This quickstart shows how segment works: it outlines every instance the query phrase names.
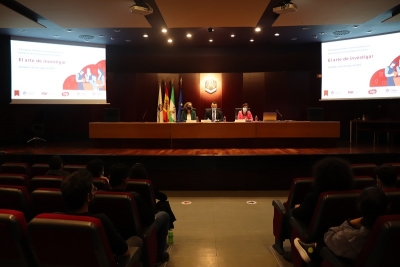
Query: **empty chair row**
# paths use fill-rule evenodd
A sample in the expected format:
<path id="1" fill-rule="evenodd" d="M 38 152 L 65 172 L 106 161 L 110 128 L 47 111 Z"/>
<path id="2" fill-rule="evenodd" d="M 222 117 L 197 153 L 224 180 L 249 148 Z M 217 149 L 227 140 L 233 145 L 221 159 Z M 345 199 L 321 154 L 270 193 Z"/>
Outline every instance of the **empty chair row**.
<path id="1" fill-rule="evenodd" d="M 26 163 L 14 162 L 5 162 L 7 163 L 3 163 L 0 167 L 0 174 L 2 173 L 15 174 L 23 174 L 28 176 L 29 178 L 35 176 L 41 175 L 45 175 L 49 169 L 49 164 L 47 163 L 39 163 L 33 164 L 31 167 L 30 165 Z M 85 169 L 87 165 L 77 164 L 66 164 L 63 169 L 69 172 L 73 172 L 80 169 Z"/>

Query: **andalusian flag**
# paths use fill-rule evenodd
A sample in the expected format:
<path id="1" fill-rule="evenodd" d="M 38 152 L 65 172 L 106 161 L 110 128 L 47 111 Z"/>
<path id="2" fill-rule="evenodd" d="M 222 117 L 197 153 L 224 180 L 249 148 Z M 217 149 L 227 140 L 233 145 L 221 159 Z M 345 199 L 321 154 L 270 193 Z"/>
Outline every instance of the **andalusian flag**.
<path id="1" fill-rule="evenodd" d="M 166 82 L 164 82 L 165 89 L 165 93 L 163 109 L 163 116 L 164 122 L 169 122 L 169 116 L 168 118 L 169 108 L 169 103 L 168 88 Z"/>
<path id="2" fill-rule="evenodd" d="M 164 122 L 163 117 L 163 106 L 162 97 L 161 86 L 161 82 L 158 83 L 159 87 L 158 103 L 157 110 L 157 121 L 158 123 L 162 123 Z"/>
<path id="3" fill-rule="evenodd" d="M 171 87 L 171 95 L 169 109 L 169 122 L 176 122 L 176 110 L 175 106 L 174 91 L 174 85 L 172 80 Z"/>
<path id="4" fill-rule="evenodd" d="M 179 97 L 178 108 L 178 112 L 177 117 L 178 115 L 178 121 L 181 121 L 181 115 L 183 107 L 182 91 L 182 78 L 180 78 L 180 87 L 179 85 L 180 89 Z"/>

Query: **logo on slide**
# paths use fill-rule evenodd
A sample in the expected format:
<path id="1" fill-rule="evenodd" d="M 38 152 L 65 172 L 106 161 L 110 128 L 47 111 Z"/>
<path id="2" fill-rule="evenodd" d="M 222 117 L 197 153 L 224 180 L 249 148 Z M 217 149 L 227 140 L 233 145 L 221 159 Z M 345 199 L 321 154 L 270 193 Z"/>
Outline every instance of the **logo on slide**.
<path id="1" fill-rule="evenodd" d="M 14 96 L 20 96 L 20 91 L 18 90 L 14 90 Z"/>
<path id="2" fill-rule="evenodd" d="M 324 90 L 324 96 L 328 96 L 328 90 Z"/>
<path id="3" fill-rule="evenodd" d="M 68 96 L 70 94 L 68 92 L 64 92 L 63 91 L 62 96 Z"/>
<path id="4" fill-rule="evenodd" d="M 372 89 L 367 92 L 370 94 L 376 94 L 377 92 L 377 90 L 376 89 Z"/>

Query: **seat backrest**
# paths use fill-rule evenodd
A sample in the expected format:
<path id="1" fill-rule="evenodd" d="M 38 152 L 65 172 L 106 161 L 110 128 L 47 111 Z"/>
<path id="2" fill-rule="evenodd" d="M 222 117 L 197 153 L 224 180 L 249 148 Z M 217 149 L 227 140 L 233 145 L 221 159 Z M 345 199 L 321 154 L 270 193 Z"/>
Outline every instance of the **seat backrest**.
<path id="1" fill-rule="evenodd" d="M 23 212 L 24 212 L 26 216 L 30 206 L 30 199 L 29 194 L 27 188 L 23 186 L 1 185 L 0 186 L 0 208 L 2 209 L 6 209 L 17 210 Z"/>
<path id="2" fill-rule="evenodd" d="M 124 239 L 127 239 L 132 236 L 142 236 L 142 228 L 133 195 L 131 193 L 127 192 L 98 191 L 95 195 L 95 200 L 89 208 L 90 212 L 95 213 L 103 213 L 111 220 L 115 227 Z"/>
<path id="3" fill-rule="evenodd" d="M 63 199 L 62 194 L 60 189 L 50 188 L 38 188 L 32 192 L 30 196 L 31 200 L 32 210 L 34 216 L 43 213 L 66 212 L 66 206 Z"/>
<path id="4" fill-rule="evenodd" d="M 23 174 L 27 175 L 30 179 L 31 175 L 31 173 L 30 166 L 26 163 L 8 162 L 3 164 L 0 167 L 0 173 L 6 173 Z"/>
<path id="5" fill-rule="evenodd" d="M 290 192 L 289 193 L 287 204 L 287 208 L 294 208 L 295 204 L 300 204 L 303 200 L 306 194 L 307 194 L 313 191 L 312 185 L 313 181 L 313 178 L 309 177 L 305 178 L 297 178 L 293 179 Z"/>
<path id="6" fill-rule="evenodd" d="M 32 192 L 33 191 L 39 188 L 53 188 L 60 189 L 61 185 L 64 180 L 64 177 L 60 176 L 36 176 L 31 179 L 31 184 L 30 188 Z"/>
<path id="7" fill-rule="evenodd" d="M 13 185 L 24 186 L 28 188 L 30 187 L 30 180 L 28 176 L 24 174 L 5 173 L 1 173 L 0 176 L 0 185 Z"/>
<path id="8" fill-rule="evenodd" d="M 242 110 L 244 108 L 235 108 L 235 112 L 234 117 L 235 115 L 234 119 L 235 117 L 235 121 L 238 117 L 238 112 Z M 252 109 L 248 108 L 246 109 L 249 111 Z"/>
<path id="9" fill-rule="evenodd" d="M 387 196 L 389 205 L 389 210 L 390 214 L 400 214 L 400 188 L 396 188 L 394 189 L 386 189 L 384 190 Z"/>
<path id="10" fill-rule="evenodd" d="M 33 164 L 31 167 L 32 176 L 45 175 L 49 169 L 49 164 L 47 163 L 35 163 L 37 164 Z"/>
<path id="11" fill-rule="evenodd" d="M 19 211 L 3 209 L 0 209 L 0 266 L 31 266 L 30 263 L 33 260 L 30 256 L 30 252 L 28 248 L 27 241 L 27 223 L 23 213 Z"/>
<path id="12" fill-rule="evenodd" d="M 399 262 L 398 255 L 400 255 L 400 248 L 399 244 L 400 236 L 400 215 L 385 215 L 379 217 L 376 221 L 356 261 L 354 266 L 359 267 L 363 266 L 368 267 L 376 267 L 374 266 L 385 267 L 398 266 Z"/>
<path id="13" fill-rule="evenodd" d="M 64 170 L 68 172 L 72 173 L 81 169 L 86 169 L 86 165 L 78 164 L 65 164 L 63 170 Z"/>
<path id="14" fill-rule="evenodd" d="M 127 179 L 127 183 L 126 190 L 127 192 L 133 191 L 141 195 L 141 196 L 149 207 L 151 208 L 155 215 L 157 209 L 156 206 L 156 201 L 155 196 L 154 189 L 150 180 L 142 179 Z"/>
<path id="15" fill-rule="evenodd" d="M 372 177 L 368 176 L 354 176 L 354 185 L 353 189 L 356 190 L 360 190 L 364 189 L 368 187 L 372 187 L 376 186 L 376 182 Z"/>
<path id="16" fill-rule="evenodd" d="M 95 187 L 99 190 L 101 190 L 108 191 L 110 189 L 109 180 L 103 177 L 96 177 L 94 178 L 93 179 L 93 183 Z"/>
<path id="17" fill-rule="evenodd" d="M 100 220 L 96 218 L 87 216 L 77 216 L 61 214 L 40 214 L 33 219 L 28 225 L 28 242 L 38 266 L 85 266 L 102 267 L 117 266 L 109 244 L 103 227 Z"/>
<path id="18" fill-rule="evenodd" d="M 346 219 L 350 218 L 354 218 L 360 216 L 360 213 L 357 206 L 357 201 L 360 194 L 362 190 L 354 190 L 350 191 L 346 191 L 326 192 L 320 194 L 316 208 L 315 208 L 313 216 L 309 226 L 310 235 L 313 240 L 318 240 L 322 238 L 325 232 L 331 227 L 341 225 Z"/>
<path id="19" fill-rule="evenodd" d="M 373 163 L 365 163 L 363 164 L 351 164 L 350 167 L 352 171 L 354 176 L 369 176 L 373 178 L 377 177 L 376 176 L 376 172 L 375 172 L 377 165 Z"/>

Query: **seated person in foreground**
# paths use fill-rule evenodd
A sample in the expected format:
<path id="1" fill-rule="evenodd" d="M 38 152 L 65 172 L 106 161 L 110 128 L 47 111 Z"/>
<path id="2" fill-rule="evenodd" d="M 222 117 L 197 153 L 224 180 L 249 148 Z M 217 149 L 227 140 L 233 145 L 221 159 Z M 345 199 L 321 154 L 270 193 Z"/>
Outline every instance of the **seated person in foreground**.
<path id="1" fill-rule="evenodd" d="M 320 259 L 320 249 L 325 246 L 329 248 L 333 253 L 340 257 L 343 257 L 352 260 L 356 260 L 377 218 L 386 213 L 388 205 L 388 200 L 386 194 L 376 187 L 370 187 L 362 191 L 358 200 L 358 207 L 361 213 L 362 217 L 351 220 L 347 220 L 341 225 L 336 227 L 332 227 L 324 234 L 324 239 L 310 244 L 305 243 L 296 238 L 294 241 L 295 246 L 303 260 L 308 263 L 309 261 Z"/>
<path id="2" fill-rule="evenodd" d="M 245 119 L 247 121 L 253 121 L 253 118 L 251 113 L 248 109 L 248 104 L 246 103 L 245 102 L 242 106 L 242 110 L 239 111 L 237 117 L 237 119 Z"/>
<path id="3" fill-rule="evenodd" d="M 63 170 L 63 162 L 60 156 L 59 155 L 55 155 L 51 157 L 49 161 L 49 169 L 46 173 L 45 175 L 54 176 L 61 176 L 66 177 L 71 174 L 67 171 Z"/>
<path id="4" fill-rule="evenodd" d="M 158 201 L 156 204 L 158 211 L 163 211 L 167 212 L 170 218 L 169 225 L 169 229 L 173 229 L 174 227 L 174 221 L 176 221 L 176 218 L 173 213 L 169 203 L 167 200 L 167 195 L 162 192 L 154 188 L 155 197 Z M 148 174 L 144 165 L 140 163 L 135 163 L 132 167 L 129 174 L 129 178 L 136 179 L 149 179 L 150 181 Z"/>
<path id="5" fill-rule="evenodd" d="M 210 120 L 214 122 L 215 121 L 223 121 L 223 115 L 222 111 L 217 109 L 218 106 L 216 102 L 212 102 L 210 110 L 206 110 L 204 118 L 206 120 Z"/>
<path id="6" fill-rule="evenodd" d="M 196 113 L 193 109 L 193 106 L 191 102 L 186 102 L 183 108 L 184 109 L 181 115 L 180 121 L 184 121 L 184 122 L 192 120 L 192 121 L 196 121 Z"/>
<path id="7" fill-rule="evenodd" d="M 89 204 L 93 201 L 96 189 L 93 184 L 93 178 L 89 171 L 85 170 L 79 170 L 67 177 L 62 183 L 61 188 L 62 196 L 67 207 L 67 214 L 73 215 L 88 216 L 98 218 L 101 222 L 105 231 L 111 249 L 114 254 L 118 256 L 128 255 L 129 251 L 128 247 L 137 247 L 142 248 L 143 244 L 142 239 L 136 236 L 132 236 L 126 241 L 122 238 L 112 223 L 106 215 L 102 214 L 90 214 L 88 211 Z"/>
<path id="8" fill-rule="evenodd" d="M 104 176 L 104 163 L 103 161 L 99 159 L 96 159 L 91 161 L 87 164 L 86 169 L 91 173 L 93 177 L 98 178 L 106 178 L 108 181 L 108 178 Z"/>
<path id="9" fill-rule="evenodd" d="M 397 178 L 397 174 L 395 168 L 390 164 L 384 164 L 376 168 L 377 187 L 383 190 L 386 189 L 395 188 L 396 186 Z"/>
<path id="10" fill-rule="evenodd" d="M 141 223 L 143 227 L 150 226 L 156 219 L 157 227 L 157 266 L 169 260 L 169 254 L 165 251 L 167 248 L 166 238 L 167 238 L 169 227 L 169 221 L 170 219 L 167 213 L 162 211 L 155 214 L 152 211 L 150 207 L 148 207 L 142 197 L 138 193 L 134 192 L 130 192 L 134 197 L 135 202 L 137 207 Z M 121 192 L 125 192 L 127 183 L 128 175 L 128 167 L 121 163 L 118 163 L 111 166 L 109 180 L 111 191 Z"/>

